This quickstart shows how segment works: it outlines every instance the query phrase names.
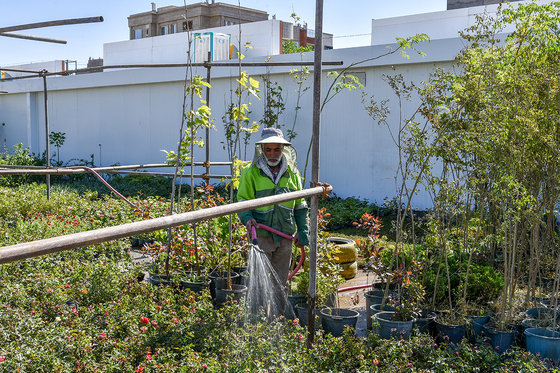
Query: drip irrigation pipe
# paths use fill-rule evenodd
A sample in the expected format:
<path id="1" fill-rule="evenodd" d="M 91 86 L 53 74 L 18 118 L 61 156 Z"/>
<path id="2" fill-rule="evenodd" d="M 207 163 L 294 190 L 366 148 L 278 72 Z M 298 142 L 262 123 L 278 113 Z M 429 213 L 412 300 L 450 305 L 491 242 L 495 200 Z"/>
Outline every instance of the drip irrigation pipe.
<path id="1" fill-rule="evenodd" d="M 292 236 L 284 233 L 275 229 L 262 224 L 257 224 L 256 227 L 264 229 L 270 232 L 278 235 L 282 237 L 290 240 L 295 241 L 295 238 Z M 301 256 L 299 262 L 293 271 L 289 274 L 288 279 L 289 280 L 297 273 L 303 264 L 305 257 L 305 248 L 301 246 Z M 257 246 L 256 237 L 256 232 L 255 226 L 252 226 L 253 244 Z"/>
<path id="2" fill-rule="evenodd" d="M 117 196 L 123 200 L 137 211 L 141 213 L 143 213 L 143 211 L 141 210 L 124 196 L 115 189 L 108 183 L 107 183 L 105 179 L 99 175 L 96 171 L 91 168 L 84 166 L 74 166 L 72 167 L 66 167 L 69 169 L 84 169 L 90 172 L 97 178 L 108 188 Z M 151 220 L 151 216 L 148 215 L 148 216 Z"/>

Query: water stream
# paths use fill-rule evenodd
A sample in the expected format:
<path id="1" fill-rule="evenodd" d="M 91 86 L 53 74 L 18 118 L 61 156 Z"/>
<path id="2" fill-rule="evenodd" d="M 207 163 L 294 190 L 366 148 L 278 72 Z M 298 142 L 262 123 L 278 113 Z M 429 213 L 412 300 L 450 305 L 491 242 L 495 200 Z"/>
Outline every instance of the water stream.
<path id="1" fill-rule="evenodd" d="M 251 245 L 249 252 L 248 270 L 249 274 L 249 282 L 247 292 L 247 302 L 249 313 L 253 315 L 257 315 L 262 310 L 267 317 L 269 322 L 283 314 L 287 299 L 284 289 L 284 285 L 280 281 L 265 253 L 260 250 L 257 246 Z"/>

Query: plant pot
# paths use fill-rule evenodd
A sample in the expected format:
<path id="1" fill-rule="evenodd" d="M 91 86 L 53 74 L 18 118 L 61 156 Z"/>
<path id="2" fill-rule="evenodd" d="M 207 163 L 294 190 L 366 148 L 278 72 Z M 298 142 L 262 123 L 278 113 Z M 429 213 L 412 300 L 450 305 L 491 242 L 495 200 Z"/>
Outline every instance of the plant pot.
<path id="1" fill-rule="evenodd" d="M 453 346 L 460 344 L 465 334 L 466 329 L 467 325 L 466 323 L 458 325 L 448 325 L 441 322 L 436 318 L 435 322 L 438 341 L 441 343 L 447 343 Z"/>
<path id="2" fill-rule="evenodd" d="M 468 326 L 466 330 L 466 335 L 469 339 L 469 342 L 473 344 L 475 343 L 477 338 L 482 337 L 482 332 L 483 334 L 485 324 L 489 321 L 490 316 L 488 315 L 483 316 L 461 315 L 463 317 L 468 321 Z"/>
<path id="3" fill-rule="evenodd" d="M 171 284 L 171 278 L 166 275 L 158 274 L 151 274 L 150 272 L 150 276 L 148 279 L 149 282 L 155 286 L 166 285 L 166 286 Z"/>
<path id="4" fill-rule="evenodd" d="M 296 305 L 295 309 L 296 309 L 299 320 L 299 324 L 303 327 L 307 327 L 308 323 L 308 309 L 307 305 Z M 322 324 L 322 319 L 321 314 L 319 309 L 315 309 L 315 328 L 316 330 L 321 328 Z"/>
<path id="5" fill-rule="evenodd" d="M 558 312 L 557 313 L 556 316 L 557 319 L 560 319 L 560 317 L 558 311 L 555 311 L 550 309 L 546 307 L 540 307 L 536 308 L 532 308 L 528 309 L 525 313 L 526 314 L 528 318 L 544 320 L 542 319 L 553 319 L 554 317 L 554 312 Z"/>
<path id="6" fill-rule="evenodd" d="M 212 299 L 216 299 L 216 291 L 217 287 L 224 288 L 224 281 L 227 286 L 227 271 L 222 271 L 220 272 L 213 272 L 209 274 L 209 278 L 211 281 L 210 290 Z M 232 285 L 235 284 L 239 284 L 240 281 L 239 274 L 235 272 L 231 272 Z"/>
<path id="7" fill-rule="evenodd" d="M 239 273 L 240 277 L 240 281 L 239 281 L 241 285 L 245 285 L 245 286 L 249 287 L 250 276 L 248 271 L 244 271 Z"/>
<path id="8" fill-rule="evenodd" d="M 372 329 L 372 319 L 373 315 L 371 312 L 371 306 L 382 303 L 384 291 L 380 289 L 376 289 L 368 291 L 364 294 L 366 301 L 366 311 L 367 329 L 370 330 Z"/>
<path id="9" fill-rule="evenodd" d="M 490 343 L 494 350 L 500 354 L 502 354 L 516 344 L 517 338 L 517 330 L 512 330 L 502 331 L 496 330 L 489 326 L 484 325 L 484 331 L 485 335 L 490 339 Z"/>
<path id="10" fill-rule="evenodd" d="M 230 290 L 226 288 L 222 288 L 216 289 L 216 306 L 220 306 L 224 304 L 229 301 L 234 302 L 241 302 L 246 296 L 247 291 L 247 287 L 243 285 L 236 284 L 232 284 L 232 289 Z"/>
<path id="11" fill-rule="evenodd" d="M 555 361 L 560 361 L 560 333 L 556 331 L 544 329 L 530 328 L 525 330 L 526 344 L 526 348 L 528 352 L 535 354 L 539 353 L 542 358 L 552 359 Z"/>
<path id="12" fill-rule="evenodd" d="M 558 324 L 554 325 L 553 320 L 549 319 L 537 319 L 529 318 L 522 321 L 522 325 L 524 329 L 528 329 L 533 328 L 543 329 L 558 330 Z"/>
<path id="13" fill-rule="evenodd" d="M 183 289 L 189 289 L 193 292 L 197 294 L 201 294 L 204 291 L 209 289 L 210 288 L 211 280 L 208 278 L 204 279 L 196 279 L 194 276 L 190 275 L 192 276 L 188 276 L 184 279 L 181 279 L 181 285 Z"/>
<path id="14" fill-rule="evenodd" d="M 374 315 L 375 320 L 379 323 L 379 330 L 378 334 L 384 339 L 392 339 L 390 338 L 408 340 L 413 327 L 414 319 L 407 321 L 393 321 L 392 318 L 394 314 L 393 312 L 382 311 L 375 314 Z"/>
<path id="15" fill-rule="evenodd" d="M 307 305 L 307 296 L 305 295 L 301 295 L 297 294 L 299 295 L 288 295 L 287 300 L 287 305 L 285 310 L 285 314 L 284 316 L 289 319 L 293 319 L 297 318 L 297 313 L 296 306 L 301 305 Z"/>
<path id="16" fill-rule="evenodd" d="M 435 313 L 428 310 L 422 310 L 419 317 L 415 318 L 414 323 L 414 328 L 417 328 L 419 333 L 427 333 L 435 337 L 435 330 L 434 321 L 437 315 Z"/>
<path id="17" fill-rule="evenodd" d="M 322 319 L 322 326 L 326 333 L 330 333 L 332 335 L 336 337 L 342 336 L 345 326 L 351 327 L 355 330 L 357 323 L 359 315 L 357 311 L 347 309 L 337 308 L 325 308 L 320 310 L 320 312 Z"/>

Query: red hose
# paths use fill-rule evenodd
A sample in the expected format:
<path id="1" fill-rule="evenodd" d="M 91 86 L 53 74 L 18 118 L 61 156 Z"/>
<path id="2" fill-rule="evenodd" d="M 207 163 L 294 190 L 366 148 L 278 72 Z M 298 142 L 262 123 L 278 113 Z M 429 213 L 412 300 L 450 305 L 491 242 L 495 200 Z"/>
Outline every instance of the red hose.
<path id="1" fill-rule="evenodd" d="M 364 288 L 370 287 L 373 285 L 369 284 L 365 284 L 367 285 L 359 285 L 343 288 L 338 289 L 338 292 L 343 292 L 347 291 L 363 289 Z"/>
<path id="2" fill-rule="evenodd" d="M 290 240 L 295 241 L 294 237 L 279 231 L 275 229 L 262 224 L 257 224 L 256 226 L 257 228 L 261 228 L 285 238 Z M 300 260 L 295 269 L 289 274 L 288 279 L 289 280 L 297 273 L 303 264 L 303 263 L 305 259 L 305 248 L 301 246 L 301 255 Z M 254 240 L 256 238 L 256 234 L 255 232 L 254 234 L 252 230 Z"/>

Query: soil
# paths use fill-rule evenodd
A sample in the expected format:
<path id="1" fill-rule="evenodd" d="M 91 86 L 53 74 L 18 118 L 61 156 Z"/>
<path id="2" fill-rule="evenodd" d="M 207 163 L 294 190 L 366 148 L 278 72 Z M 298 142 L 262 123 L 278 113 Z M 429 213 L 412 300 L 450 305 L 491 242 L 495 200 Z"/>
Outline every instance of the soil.
<path id="1" fill-rule="evenodd" d="M 351 290 L 341 292 L 339 291 L 338 295 L 339 308 L 351 309 L 359 312 L 359 316 L 356 331 L 356 335 L 365 337 L 367 332 L 366 307 L 366 302 L 364 293 L 368 291 L 368 288 L 363 288 L 359 289 Z M 347 281 L 339 286 L 339 290 L 341 289 L 371 284 L 372 278 L 371 274 L 368 276 L 363 270 L 358 269 L 357 275 L 352 279 L 347 280 Z"/>

